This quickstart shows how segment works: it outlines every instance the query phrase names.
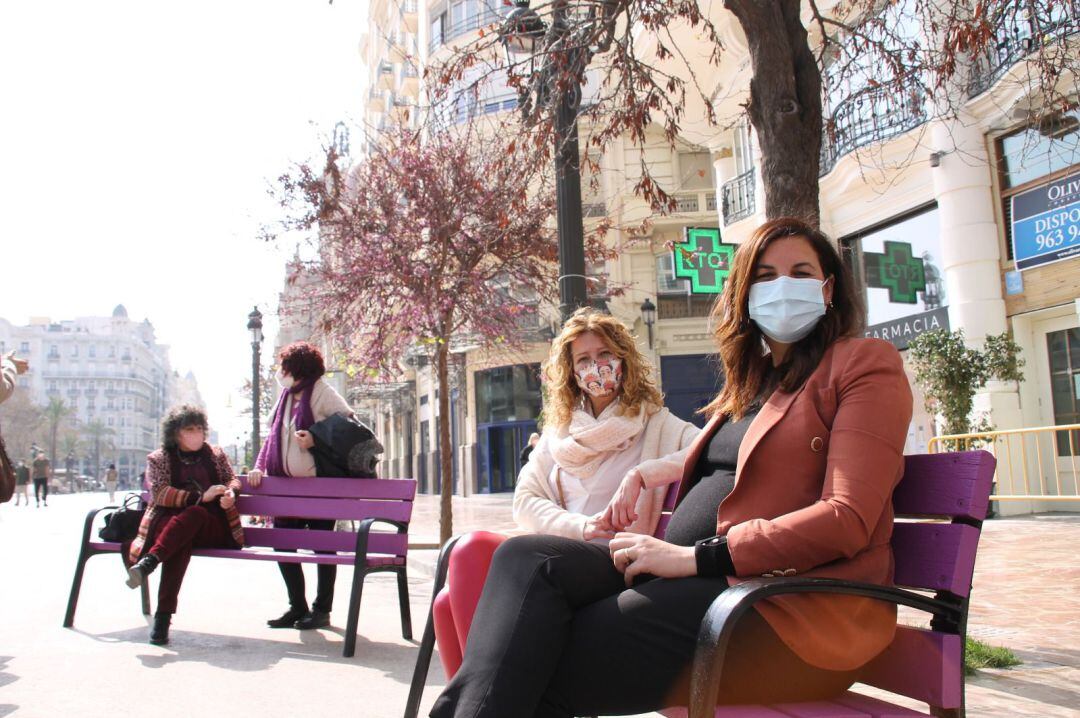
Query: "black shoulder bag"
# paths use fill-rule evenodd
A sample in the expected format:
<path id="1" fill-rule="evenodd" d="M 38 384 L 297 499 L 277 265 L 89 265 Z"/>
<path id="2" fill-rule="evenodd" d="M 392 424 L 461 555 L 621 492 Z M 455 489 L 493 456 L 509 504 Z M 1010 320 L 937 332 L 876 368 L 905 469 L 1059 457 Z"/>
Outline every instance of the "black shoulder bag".
<path id="1" fill-rule="evenodd" d="M 99 530 L 99 537 L 104 541 L 121 543 L 133 540 L 136 536 L 145 511 L 140 495 L 135 493 L 129 493 L 120 508 L 104 516 L 105 525 Z"/>

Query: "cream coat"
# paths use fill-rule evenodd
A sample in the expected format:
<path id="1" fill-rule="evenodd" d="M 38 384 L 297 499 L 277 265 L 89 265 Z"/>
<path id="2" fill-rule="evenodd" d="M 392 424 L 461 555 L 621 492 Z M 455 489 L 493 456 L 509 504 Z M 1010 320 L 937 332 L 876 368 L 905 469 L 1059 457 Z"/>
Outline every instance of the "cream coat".
<path id="1" fill-rule="evenodd" d="M 558 497 L 554 495 L 548 478 L 556 464 L 550 449 L 550 443 L 568 435 L 565 427 L 559 430 L 547 428 L 519 475 L 513 501 L 513 516 L 521 527 L 531 532 L 582 539 L 588 516 L 567 511 L 560 504 Z M 675 416 L 666 408 L 662 408 L 648 418 L 641 441 L 643 466 L 647 464 L 651 467 L 651 479 L 656 485 L 669 483 L 682 477 L 684 449 L 689 448 L 700 430 L 695 426 Z M 635 533 L 652 534 L 658 523 L 666 490 L 663 486 L 641 492 L 636 507 L 638 518 L 627 530 Z M 674 454 L 680 455 L 675 460 L 652 463 L 650 461 Z"/>
<path id="2" fill-rule="evenodd" d="M 15 389 L 15 378 L 17 374 L 16 368 L 14 362 L 6 358 L 0 359 L 0 389 L 0 403 L 9 398 Z"/>
<path id="3" fill-rule="evenodd" d="M 290 394 L 286 402 L 285 411 L 285 421 L 282 422 L 280 444 L 283 448 L 283 463 L 286 475 L 297 477 L 310 477 L 316 475 L 316 467 L 314 458 L 310 451 L 301 448 L 295 438 L 291 415 L 294 397 Z M 344 399 L 321 377 L 314 385 L 311 399 L 312 413 L 316 422 L 321 421 L 335 414 L 352 415 L 352 410 Z M 266 471 L 264 466 L 256 466 L 260 470 Z"/>

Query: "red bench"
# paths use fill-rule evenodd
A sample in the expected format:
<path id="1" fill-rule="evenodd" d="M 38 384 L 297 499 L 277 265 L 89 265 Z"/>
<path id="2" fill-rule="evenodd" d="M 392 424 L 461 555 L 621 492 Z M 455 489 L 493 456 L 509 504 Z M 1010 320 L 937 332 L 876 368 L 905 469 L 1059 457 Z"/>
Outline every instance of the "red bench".
<path id="1" fill-rule="evenodd" d="M 356 521 L 356 532 L 271 528 L 244 526 L 245 547 L 241 549 L 197 549 L 193 556 L 262 561 L 345 565 L 354 567 L 343 655 L 348 657 L 354 654 L 361 597 L 365 576 L 377 572 L 396 573 L 402 634 L 405 639 L 412 639 L 411 620 L 406 570 L 409 527 L 417 483 L 411 479 L 289 478 L 265 477 L 258 488 L 251 488 L 242 476 L 243 487 L 236 506 L 242 515 L 321 518 Z M 80 549 L 63 626 L 72 628 L 86 561 L 95 554 L 120 553 L 121 544 L 91 539 L 91 534 L 97 515 L 114 507 L 106 507 L 89 511 L 84 524 Z M 142 610 L 145 616 L 151 613 L 149 588 L 146 580 L 141 589 Z M 394 531 L 371 530 L 378 523 L 389 524 Z"/>
<path id="2" fill-rule="evenodd" d="M 753 579 L 723 592 L 713 603 L 702 622 L 692 669 L 690 706 L 665 709 L 662 713 L 670 718 L 900 718 L 931 715 L 961 718 L 964 714 L 963 655 L 971 584 L 982 521 L 986 515 L 996 461 L 987 451 L 906 456 L 905 475 L 892 496 L 896 520 L 892 538 L 896 588 L 827 579 L 779 578 Z M 930 712 L 920 712 L 850 691 L 832 701 L 766 706 L 714 706 L 726 651 L 736 622 L 756 602 L 782 593 L 819 592 L 866 596 L 915 609 L 931 617 L 927 626 L 899 626 L 893 643 L 868 666 L 860 682 L 927 704 Z M 435 641 L 435 629 L 429 612 L 404 717 L 416 717 Z M 447 608 L 444 591 L 449 557 L 458 538 L 454 538 L 441 551 L 431 605 Z M 450 665 L 455 672 L 465 645 L 451 627 L 440 629 L 439 646 L 447 645 Z M 669 520 L 678 485 L 671 486 L 656 535 L 662 536 Z"/>

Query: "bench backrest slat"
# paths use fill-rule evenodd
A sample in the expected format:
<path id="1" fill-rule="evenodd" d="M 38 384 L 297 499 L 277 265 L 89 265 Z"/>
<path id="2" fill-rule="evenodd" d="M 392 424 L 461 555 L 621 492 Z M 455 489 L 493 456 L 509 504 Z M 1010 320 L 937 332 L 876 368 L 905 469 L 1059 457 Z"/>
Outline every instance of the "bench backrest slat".
<path id="1" fill-rule="evenodd" d="M 239 512 L 244 515 L 299 517 L 322 519 L 360 520 L 366 518 L 380 518 L 406 522 L 411 519 L 412 502 L 356 499 L 306 498 L 272 496 L 240 495 L 237 506 Z"/>
<path id="2" fill-rule="evenodd" d="M 259 547 L 318 551 L 351 552 L 355 551 L 356 533 L 343 531 L 268 528 L 244 526 L 245 545 L 249 547 Z M 368 553 L 387 554 L 404 557 L 407 553 L 408 535 L 378 531 L 373 529 L 368 538 Z"/>
<path id="3" fill-rule="evenodd" d="M 307 477 L 264 477 L 258 488 L 251 488 L 244 475 L 241 479 L 243 485 L 242 494 L 257 496 L 287 496 L 317 498 L 345 498 L 412 501 L 415 497 L 417 482 L 413 479 L 370 479 Z"/>
<path id="4" fill-rule="evenodd" d="M 928 455 L 912 455 L 905 457 L 905 473 L 893 496 L 894 511 L 897 515 L 936 516 L 981 520 L 986 516 L 996 462 L 992 454 L 982 450 Z"/>
<path id="5" fill-rule="evenodd" d="M 896 523 L 893 530 L 892 543 L 895 565 L 895 585 L 924 590 L 945 590 L 962 597 L 969 596 L 980 532 L 974 527 L 962 524 L 928 523 Z"/>

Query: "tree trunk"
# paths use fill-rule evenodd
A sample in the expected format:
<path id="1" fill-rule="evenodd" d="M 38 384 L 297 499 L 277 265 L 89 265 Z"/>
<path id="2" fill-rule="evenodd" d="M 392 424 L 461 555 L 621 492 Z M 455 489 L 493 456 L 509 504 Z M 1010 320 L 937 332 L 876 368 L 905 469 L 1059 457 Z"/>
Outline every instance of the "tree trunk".
<path id="1" fill-rule="evenodd" d="M 789 216 L 802 217 L 816 227 L 819 223 L 819 175 L 822 134 L 822 95 L 821 75 L 808 43 L 807 32 L 801 21 L 799 0 L 725 0 L 725 5 L 737 18 L 746 36 L 753 70 L 748 111 L 762 154 L 761 170 L 767 219 Z"/>
<path id="2" fill-rule="evenodd" d="M 448 335 L 444 334 L 446 340 L 438 345 L 436 360 L 439 417 L 438 421 L 440 464 L 440 545 L 445 544 L 453 534 L 452 518 L 453 472 L 453 448 L 451 444 L 449 397 L 450 390 L 448 361 L 449 355 Z"/>

